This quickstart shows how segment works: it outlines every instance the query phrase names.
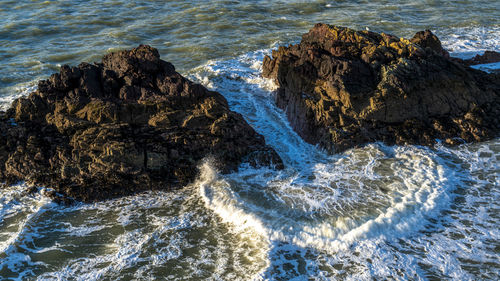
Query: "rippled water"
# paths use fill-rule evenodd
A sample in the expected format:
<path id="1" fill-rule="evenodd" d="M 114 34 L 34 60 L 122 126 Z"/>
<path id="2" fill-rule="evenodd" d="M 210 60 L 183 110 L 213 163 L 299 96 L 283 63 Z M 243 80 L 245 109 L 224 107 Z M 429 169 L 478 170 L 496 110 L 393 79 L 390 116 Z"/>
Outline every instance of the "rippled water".
<path id="1" fill-rule="evenodd" d="M 65 207 L 56 205 L 40 195 L 23 196 L 24 184 L 0 190 L 0 279 L 81 280 L 179 279 L 196 280 L 249 280 L 412 279 L 422 280 L 449 279 L 500 280 L 500 140 L 449 148 L 438 145 L 432 148 L 375 144 L 331 156 L 302 141 L 291 129 L 284 114 L 273 105 L 273 83 L 260 77 L 262 57 L 277 45 L 296 42 L 317 21 L 408 36 L 425 28 L 433 29 L 455 56 L 467 57 L 488 49 L 500 49 L 500 4 L 495 1 L 209 1 L 76 1 L 3 1 L 0 5 L 0 108 L 6 108 L 12 99 L 33 90 L 37 80 L 57 71 L 61 64 L 75 65 L 82 61 L 98 61 L 104 53 L 145 43 L 158 48 L 163 59 L 173 62 L 181 73 L 223 94 L 228 100 L 232 109 L 242 113 L 250 124 L 275 148 L 286 163 L 287 169 L 279 172 L 243 166 L 238 173 L 221 176 L 211 167 L 209 159 L 200 164 L 200 176 L 197 182 L 176 193 L 149 193 L 98 203 Z"/>

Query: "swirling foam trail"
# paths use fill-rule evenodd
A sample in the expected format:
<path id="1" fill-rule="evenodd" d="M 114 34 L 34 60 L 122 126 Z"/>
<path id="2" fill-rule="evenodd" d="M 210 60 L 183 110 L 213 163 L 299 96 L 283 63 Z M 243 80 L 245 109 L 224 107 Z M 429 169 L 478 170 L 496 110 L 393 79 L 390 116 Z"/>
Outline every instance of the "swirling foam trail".
<path id="1" fill-rule="evenodd" d="M 318 148 L 304 142 L 290 127 L 283 112 L 275 107 L 272 96 L 273 84 L 260 76 L 262 59 L 267 50 L 249 53 L 232 60 L 209 63 L 193 71 L 191 76 L 225 95 L 233 109 L 243 114 L 249 122 L 281 155 L 288 167 L 284 172 L 242 166 L 239 172 L 221 177 L 212 167 L 209 160 L 203 163 L 198 183 L 174 193 L 149 193 L 93 204 L 84 204 L 66 208 L 51 204 L 39 195 L 21 196 L 24 186 L 1 191 L 0 207 L 0 276 L 16 280 L 39 276 L 39 280 L 84 279 L 152 279 L 156 277 L 228 280 L 253 279 L 347 279 L 483 279 L 498 280 L 500 264 L 497 251 L 500 238 L 498 211 L 500 207 L 500 146 L 498 138 L 491 142 L 452 148 L 392 147 L 376 144 L 329 157 Z"/>
<path id="2" fill-rule="evenodd" d="M 315 249 L 317 255 L 329 254 L 323 257 L 326 264 L 333 261 L 331 254 L 345 257 L 346 253 L 351 252 L 348 259 L 352 261 L 355 257 L 350 249 L 354 248 L 383 263 L 387 263 L 388 253 L 385 245 L 401 240 L 416 246 L 421 242 L 410 240 L 412 236 L 418 236 L 452 205 L 457 196 L 456 191 L 457 187 L 470 184 L 472 177 L 469 170 L 456 163 L 467 161 L 457 157 L 457 152 L 437 146 L 437 150 L 412 146 L 404 147 L 392 147 L 376 144 L 360 149 L 353 149 L 341 155 L 327 156 L 315 147 L 303 142 L 290 128 L 282 111 L 276 109 L 272 100 L 273 85 L 267 80 L 260 77 L 261 61 L 266 51 L 258 51 L 232 60 L 221 62 L 211 62 L 197 69 L 192 77 L 223 94 L 228 100 L 232 109 L 242 113 L 257 131 L 265 136 L 267 141 L 276 149 L 287 165 L 288 169 L 280 172 L 244 167 L 237 173 L 220 178 L 207 162 L 202 168 L 202 175 L 208 175 L 199 187 L 200 193 L 207 207 L 219 215 L 224 222 L 231 223 L 237 229 L 250 229 L 269 240 L 271 265 L 264 276 L 281 276 L 272 270 L 281 270 L 291 260 L 280 261 L 281 252 L 299 252 L 302 260 L 322 277 L 320 266 L 305 256 L 309 249 Z M 396 277 L 387 271 L 387 265 L 379 265 L 372 261 L 356 261 L 369 270 L 373 273 L 364 277 L 357 272 L 349 272 L 354 276 L 366 278 L 378 275 Z M 410 254 L 402 257 L 409 260 L 407 271 L 403 276 L 421 276 L 430 269 L 416 269 L 420 266 Z M 467 277 L 467 273 L 457 269 L 457 262 L 451 262 L 449 272 L 455 272 L 455 276 Z M 335 265 L 328 268 L 333 272 L 338 272 Z M 282 245 L 294 245 L 285 249 Z"/>
<path id="3" fill-rule="evenodd" d="M 426 150 L 408 149 L 382 147 L 389 152 L 380 151 L 377 147 L 372 146 L 358 153 L 378 154 L 364 159 L 354 153 L 347 158 L 341 158 L 329 164 L 319 164 L 311 169 L 315 178 L 312 183 L 303 182 L 296 174 L 286 178 L 282 174 L 277 177 L 265 170 L 256 170 L 249 168 L 226 179 L 216 178 L 214 169 L 206 162 L 202 167 L 203 182 L 199 185 L 200 193 L 208 207 L 218 214 L 225 221 L 233 224 L 238 228 L 250 228 L 273 241 L 289 242 L 301 247 L 309 247 L 334 253 L 349 246 L 359 240 L 377 237 L 398 236 L 414 231 L 419 222 L 441 205 L 445 205 L 446 189 L 455 187 L 456 182 L 450 182 L 446 169 L 430 156 Z M 390 160 L 399 174 L 392 178 L 379 179 L 376 170 L 389 167 L 382 162 Z M 350 179 L 355 179 L 360 187 L 344 183 Z M 388 158 L 386 153 L 394 153 L 394 158 Z M 336 189 L 323 187 L 337 185 Z M 300 189 L 305 192 L 297 193 Z"/>

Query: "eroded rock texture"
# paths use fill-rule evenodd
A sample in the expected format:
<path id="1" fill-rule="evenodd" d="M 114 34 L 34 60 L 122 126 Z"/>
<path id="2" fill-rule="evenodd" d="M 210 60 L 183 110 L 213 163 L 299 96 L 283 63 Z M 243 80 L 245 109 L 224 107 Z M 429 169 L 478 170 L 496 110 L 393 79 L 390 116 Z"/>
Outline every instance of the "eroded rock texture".
<path id="1" fill-rule="evenodd" d="M 443 49 L 438 38 L 429 31 L 419 32 L 410 40 L 389 35 L 322 24 L 317 24 L 308 33 L 303 35 L 301 43 L 273 50 L 272 57 L 264 57 L 263 76 L 274 79 L 279 86 L 276 97 L 277 105 L 285 110 L 292 127 L 308 142 L 318 144 L 331 152 L 337 152 L 371 142 L 382 141 L 389 144 L 409 144 L 432 145 L 439 138 L 450 144 L 487 140 L 496 136 L 500 129 L 500 75 L 490 74 L 467 67 L 465 62 L 450 59 L 447 51 Z"/>
<path id="2" fill-rule="evenodd" d="M 254 165 L 282 165 L 281 159 L 273 149 L 266 145 L 263 137 L 255 132 L 245 121 L 241 115 L 230 110 L 224 97 L 186 79 L 176 72 L 173 65 L 160 59 L 158 51 L 151 47 L 142 45 L 135 49 L 108 54 L 97 64 L 82 63 L 77 67 L 62 66 L 59 73 L 53 74 L 50 79 L 39 82 L 38 90 L 25 97 L 15 100 L 8 111 L 0 114 L 0 182 L 10 183 L 21 180 L 34 184 L 53 188 L 61 194 L 85 201 L 91 201 L 116 197 L 146 190 L 157 189 L 165 190 L 182 187 L 194 180 L 198 172 L 197 166 L 202 158 L 212 156 L 221 172 L 233 171 L 245 160 Z"/>

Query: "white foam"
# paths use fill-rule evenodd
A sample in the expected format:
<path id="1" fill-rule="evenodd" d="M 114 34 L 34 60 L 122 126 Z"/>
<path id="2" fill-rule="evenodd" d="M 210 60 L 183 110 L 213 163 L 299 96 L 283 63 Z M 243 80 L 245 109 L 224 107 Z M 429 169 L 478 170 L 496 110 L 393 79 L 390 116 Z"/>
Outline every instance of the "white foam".
<path id="1" fill-rule="evenodd" d="M 224 222 L 232 223 L 236 229 L 251 229 L 270 240 L 269 256 L 272 262 L 262 276 L 266 278 L 281 277 L 275 273 L 279 268 L 303 259 L 313 272 L 307 272 L 319 276 L 335 276 L 345 271 L 335 270 L 338 255 L 347 260 L 343 264 L 351 267 L 347 279 L 366 279 L 375 276 L 390 278 L 412 278 L 425 275 L 428 270 L 420 268 L 419 261 L 428 261 L 415 254 L 397 254 L 399 260 L 405 260 L 404 273 L 395 273 L 393 269 L 402 268 L 402 264 L 393 262 L 394 252 L 389 246 L 396 241 L 404 241 L 418 248 L 420 242 L 412 240 L 413 236 L 421 237 L 432 220 L 450 207 L 455 197 L 455 189 L 469 180 L 462 167 L 456 167 L 447 159 L 457 152 L 437 152 L 426 148 L 412 147 L 389 147 L 381 145 L 371 145 L 363 149 L 351 150 L 342 155 L 328 157 L 314 147 L 303 142 L 290 128 L 283 113 L 275 109 L 271 92 L 275 87 L 270 80 L 264 79 L 259 74 L 264 51 L 260 51 L 232 60 L 207 64 L 194 75 L 199 81 L 211 81 L 211 87 L 225 95 L 232 109 L 242 113 L 256 130 L 263 135 L 282 157 L 289 169 L 279 173 L 264 169 L 256 170 L 245 167 L 237 173 L 223 179 L 213 176 L 215 172 L 205 164 L 203 169 L 212 176 L 200 186 L 200 193 L 208 207 L 218 214 Z M 437 271 L 436 276 L 453 276 L 458 279 L 472 276 L 460 268 L 461 261 L 454 259 L 445 260 L 442 255 L 433 258 L 446 266 L 441 268 L 429 261 L 429 267 Z M 318 269 L 320 265 L 308 260 L 307 254 L 312 251 L 324 258 L 320 266 L 327 266 L 331 272 L 325 275 Z M 280 258 L 282 252 L 289 252 L 289 257 L 298 254 L 299 258 Z M 360 265 L 352 267 L 348 262 L 355 262 Z M 430 243 L 440 243 L 438 238 Z"/>
<path id="2" fill-rule="evenodd" d="M 270 50 L 260 50 L 226 61 L 212 61 L 192 71 L 190 77 L 223 94 L 233 109 L 243 114 L 249 123 L 275 148 L 286 163 L 287 169 L 278 172 L 267 168 L 255 169 L 243 165 L 238 173 L 220 176 L 208 160 L 202 164 L 198 181 L 183 190 L 172 193 L 152 192 L 104 202 L 66 207 L 57 206 L 39 196 L 21 196 L 24 186 L 5 190 L 0 198 L 0 236 L 0 250 L 0 274 L 20 280 L 37 276 L 41 280 L 153 279 L 161 275 L 168 279 L 278 279 L 301 280 L 308 278 L 323 280 L 339 279 L 352 280 L 381 279 L 498 279 L 498 272 L 494 272 L 500 262 L 494 248 L 500 237 L 498 213 L 500 198 L 500 148 L 498 139 L 488 143 L 448 148 L 439 145 L 433 149 L 418 147 L 392 147 L 376 144 L 329 157 L 316 147 L 306 143 L 291 129 L 283 112 L 275 107 L 272 92 L 276 87 L 272 81 L 261 77 L 262 59 Z M 491 46 L 467 44 L 455 51 L 463 55 L 469 51 L 478 52 Z M 62 258 L 58 261 L 48 258 L 51 254 Z M 33 256 L 44 261 L 35 263 Z"/>
<path id="3" fill-rule="evenodd" d="M 286 117 L 281 110 L 276 108 L 272 91 L 276 89 L 274 82 L 261 76 L 262 61 L 265 55 L 270 55 L 270 50 L 261 50 L 243 55 L 231 60 L 215 62 L 210 62 L 197 68 L 195 72 L 188 75 L 191 79 L 200 83 L 223 94 L 229 102 L 231 109 L 241 113 L 257 132 L 266 137 L 266 142 L 276 149 L 280 156 L 285 158 L 289 165 L 300 166 L 302 162 L 314 161 L 323 158 L 323 152 L 305 142 L 292 130 Z M 278 137 L 267 137 L 269 136 L 280 136 Z"/>
<path id="4" fill-rule="evenodd" d="M 49 200 L 43 197 L 38 193 L 31 196 L 22 195 L 28 187 L 24 184 L 19 184 L 13 186 L 2 188 L 2 197 L 0 197 L 0 239 L 0 269 L 0 273 L 4 272 L 7 270 L 14 272 L 20 272 L 18 276 L 13 280 L 22 280 L 33 274 L 31 267 L 43 265 L 43 262 L 33 262 L 30 256 L 23 251 L 29 250 L 28 244 L 36 238 L 36 234 L 31 232 L 36 226 L 36 220 L 45 213 L 47 209 L 52 205 Z"/>
<path id="5" fill-rule="evenodd" d="M 5 95 L 0 95 L 0 111 L 4 111 L 8 109 L 13 101 L 18 98 L 24 96 L 26 96 L 37 89 L 37 85 L 35 81 L 31 81 L 31 82 L 21 84 L 11 88 L 10 90 L 8 87 L 7 91 L 13 94 L 11 94 L 4 96 Z"/>
<path id="6" fill-rule="evenodd" d="M 255 232 L 275 240 L 293 243 L 301 247 L 311 247 L 332 253 L 348 247 L 359 240 L 382 236 L 404 235 L 418 228 L 418 223 L 425 215 L 429 215 L 441 204 L 440 200 L 447 188 L 454 187 L 444 175 L 443 168 L 422 151 L 410 149 L 395 148 L 394 161 L 402 164 L 398 169 L 400 174 L 393 183 L 386 186 L 391 196 L 364 184 L 364 180 L 378 177 L 373 169 L 380 168 L 381 163 L 377 163 L 359 176 L 358 167 L 365 167 L 363 162 L 353 163 L 342 158 L 327 164 L 323 164 L 310 168 L 315 178 L 312 183 L 305 183 L 296 176 L 284 182 L 271 173 L 266 176 L 258 176 L 266 173 L 250 169 L 245 173 L 239 173 L 232 176 L 231 181 L 236 187 L 222 180 L 205 182 L 201 185 L 201 194 L 205 198 L 207 206 L 215 211 L 224 221 L 233 223 L 239 228 L 253 228 Z M 358 188 L 342 181 L 357 177 L 360 181 Z M 239 193 L 255 192 L 254 197 L 241 199 Z M 206 163 L 202 169 L 208 174 L 215 173 Z M 378 162 L 385 158 L 366 159 Z M 334 184 L 337 188 L 322 188 Z M 254 179 L 249 179 L 248 175 L 253 172 Z M 262 206 L 258 204 L 257 197 L 261 199 Z M 377 149 L 373 146 L 366 149 Z M 261 195 L 267 192 L 274 194 Z M 272 206 L 271 210 L 264 206 Z M 376 154 L 381 151 L 370 152 Z"/>
<path id="7" fill-rule="evenodd" d="M 339 169 L 339 162 L 334 165 L 317 163 L 317 160 L 326 159 L 323 154 L 301 140 L 288 125 L 283 113 L 275 109 L 267 84 L 273 82 L 260 76 L 261 61 L 265 52 L 259 51 L 253 54 L 247 54 L 236 59 L 213 65 L 209 64 L 204 66 L 204 72 L 200 71 L 197 77 L 199 81 L 203 81 L 205 77 L 215 74 L 222 78 L 216 79 L 217 90 L 224 94 L 229 101 L 232 109 L 241 112 L 256 129 L 261 134 L 274 137 L 265 139 L 276 148 L 287 164 L 313 175 L 316 179 L 309 187 L 293 182 L 307 177 L 307 175 L 296 176 L 288 179 L 288 183 L 278 180 L 271 184 L 274 189 L 278 189 L 287 196 L 277 199 L 281 202 L 289 202 L 293 205 L 286 207 L 305 210 L 311 212 L 331 212 L 332 208 L 342 212 L 343 207 L 333 203 L 339 201 L 339 190 L 327 187 L 332 183 L 327 180 L 340 175 L 334 171 Z M 391 224 L 391 218 L 405 212 L 405 206 L 417 203 L 422 203 L 422 209 L 432 209 L 434 197 L 439 197 L 432 192 L 441 193 L 426 185 L 424 188 L 431 189 L 430 191 L 421 190 L 417 195 L 413 189 L 398 203 L 384 214 L 353 229 L 349 229 L 341 238 L 338 231 L 332 231 L 330 225 L 310 226 L 305 226 L 301 234 L 302 238 L 295 236 L 263 229 L 260 221 L 248 213 L 244 215 L 240 214 L 241 206 L 232 205 L 235 201 L 230 187 L 219 188 L 209 191 L 204 188 L 202 193 L 213 208 L 225 220 L 231 221 L 238 225 L 254 224 L 256 231 L 263 234 L 270 232 L 275 239 L 294 240 L 295 244 L 305 241 L 302 246 L 308 246 L 312 240 L 319 244 L 317 248 L 323 248 L 334 239 L 336 244 L 351 243 L 367 233 L 373 233 L 377 225 Z M 267 185 L 271 181 L 272 177 L 263 180 L 262 185 Z M 219 195 L 217 202 L 214 193 L 222 193 L 225 189 L 227 194 Z M 397 229 L 402 229 L 409 223 L 401 222 Z M 293 233 L 301 233 L 296 227 L 291 227 Z M 267 221 L 268 227 L 278 223 Z M 281 122 L 270 122 L 275 126 L 269 127 L 268 120 Z M 270 210 L 258 210 L 269 215 Z M 254 120 L 250 117 L 255 116 L 263 118 Z M 241 184 L 249 180 L 245 177 Z M 322 193 L 314 194 L 315 189 Z M 311 152 L 315 153 L 317 157 L 311 156 Z M 414 183 L 405 183 L 410 187 Z M 405 218 L 415 214 L 411 212 Z M 247 83 L 240 83 L 241 79 Z M 331 248 L 336 250 L 337 245 Z M 279 218 L 284 214 L 278 214 Z M 239 91 L 239 95 L 234 94 Z"/>
<path id="8" fill-rule="evenodd" d="M 31 221 L 44 212 L 43 207 L 51 202 L 38 194 L 35 198 L 23 196 L 23 192 L 27 189 L 27 186 L 23 184 L 18 185 L 11 186 L 2 190 L 0 216 L 0 223 L 5 226 L 6 232 L 0 232 L 1 236 L 7 236 L 7 238 L 0 242 L 0 253 L 9 254 L 12 250 L 13 245 L 21 239 L 25 239 L 24 234 L 25 235 Z M 21 213 L 24 217 L 20 220 L 17 217 L 15 221 L 11 222 L 13 218 Z"/>
<path id="9" fill-rule="evenodd" d="M 215 211 L 222 218 L 223 222 L 233 224 L 239 232 L 245 229 L 251 229 L 264 237 L 268 237 L 268 232 L 263 226 L 261 222 L 253 215 L 245 213 L 238 205 L 243 203 L 236 201 L 236 198 L 229 196 L 222 198 L 217 197 L 219 191 L 215 190 L 217 188 L 228 189 L 227 183 L 223 181 L 216 182 L 216 171 L 211 166 L 209 162 L 205 162 L 201 168 L 201 175 L 198 184 L 201 196 L 204 200 L 207 207 Z M 216 185 L 222 185 L 219 187 Z"/>
<path id="10" fill-rule="evenodd" d="M 442 42 L 444 48 L 448 50 L 452 56 L 463 58 L 470 58 L 487 50 L 496 51 L 500 51 L 500 27 L 490 26 L 489 27 L 473 26 L 474 27 L 458 28 L 454 28 L 447 30 L 439 30 L 437 34 Z"/>
<path id="11" fill-rule="evenodd" d="M 103 278 L 145 278 L 155 278 L 152 273 L 172 265 L 175 270 L 170 272 L 171 279 L 189 276 L 193 278 L 242 278 L 250 275 L 259 276 L 266 267 L 269 259 L 266 254 L 266 242 L 253 237 L 254 233 L 246 232 L 233 229 L 228 230 L 223 222 L 217 220 L 217 217 L 205 209 L 203 200 L 199 196 L 197 187 L 188 187 L 175 193 L 148 193 L 92 204 L 79 204 L 69 207 L 58 206 L 37 194 L 33 197 L 21 195 L 25 187 L 13 188 L 8 189 L 13 196 L 3 196 L 4 202 L 2 212 L 4 221 L 29 211 L 20 208 L 13 210 L 17 204 L 25 208 L 35 206 L 34 202 L 40 202 L 41 208 L 33 209 L 34 215 L 29 215 L 24 224 L 19 226 L 21 232 L 12 234 L 13 240 L 9 242 L 6 249 L 0 253 L 0 274 L 4 276 L 15 276 L 20 280 L 37 274 L 39 280 L 64 280 L 72 277 L 78 280 L 99 280 Z M 48 258 L 53 255 L 68 257 L 64 262 Z M 44 263 L 32 261 L 32 256 L 44 258 Z M 5 233 L 5 225 L 0 223 L 0 234 Z M 29 202 L 19 203 L 15 200 L 32 200 Z M 203 270 L 207 267 L 216 269 L 212 271 Z"/>
<path id="12" fill-rule="evenodd" d="M 267 254 L 269 249 L 269 242 L 267 238 L 270 232 L 264 227 L 259 219 L 252 214 L 246 212 L 242 206 L 244 202 L 238 200 L 234 193 L 221 197 L 221 193 L 230 190 L 227 182 L 218 178 L 216 170 L 211 165 L 211 160 L 205 160 L 200 168 L 200 175 L 198 180 L 194 185 L 198 187 L 200 196 L 203 200 L 207 208 L 215 212 L 221 218 L 223 223 L 228 223 L 232 225 L 231 230 L 238 234 L 240 241 L 249 247 L 258 249 L 259 253 L 255 256 L 248 256 L 249 260 L 257 264 L 264 263 L 262 270 L 269 266 Z M 257 278 L 263 273 L 259 271 L 250 279 Z"/>

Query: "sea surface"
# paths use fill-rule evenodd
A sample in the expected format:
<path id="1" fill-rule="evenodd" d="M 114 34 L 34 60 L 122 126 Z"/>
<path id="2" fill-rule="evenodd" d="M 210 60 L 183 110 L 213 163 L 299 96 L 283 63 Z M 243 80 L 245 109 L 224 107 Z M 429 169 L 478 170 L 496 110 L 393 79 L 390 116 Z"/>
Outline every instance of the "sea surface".
<path id="1" fill-rule="evenodd" d="M 180 191 L 171 193 L 151 192 L 93 204 L 79 204 L 69 207 L 57 205 L 41 195 L 44 188 L 32 196 L 21 195 L 27 186 L 22 183 L 0 190 L 0 280 L 478 280 L 500 280 L 500 139 L 454 147 L 389 146 L 378 143 L 332 155 L 302 141 L 289 125 L 283 112 L 274 105 L 273 95 L 276 85 L 261 76 L 262 58 L 278 46 L 297 42 L 317 21 L 409 37 L 422 29 L 430 29 L 438 35 L 453 56 L 467 58 L 487 50 L 500 50 L 500 2 L 491 0 L 315 1 L 53 1 L 0 0 L 0 109 L 6 109 L 12 100 L 36 89 L 37 80 L 46 78 L 63 64 L 76 65 L 82 61 L 95 62 L 109 52 L 148 43 L 158 49 L 163 59 L 172 62 L 180 73 L 224 95 L 232 109 L 240 113 L 282 157 L 287 168 L 282 171 L 255 169 L 243 165 L 237 173 L 222 176 L 213 168 L 209 159 L 199 163 L 199 180 Z M 500 68 L 498 64 L 477 67 L 483 69 Z"/>

